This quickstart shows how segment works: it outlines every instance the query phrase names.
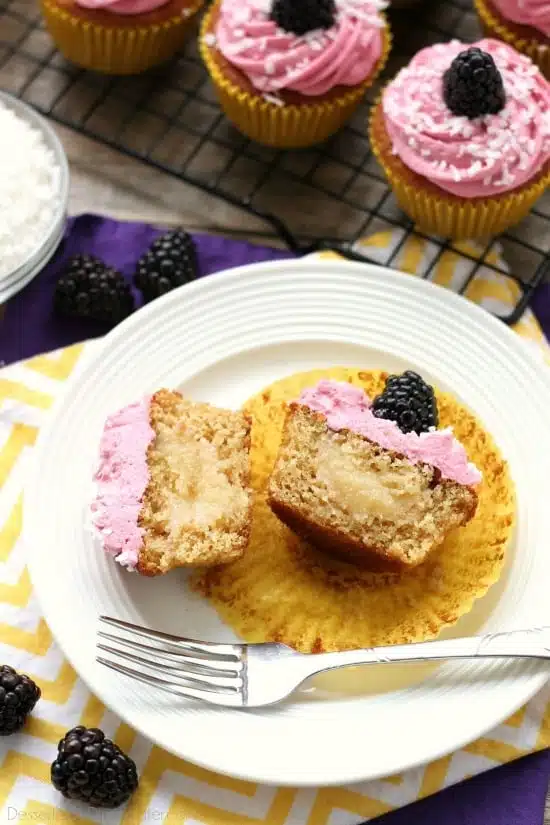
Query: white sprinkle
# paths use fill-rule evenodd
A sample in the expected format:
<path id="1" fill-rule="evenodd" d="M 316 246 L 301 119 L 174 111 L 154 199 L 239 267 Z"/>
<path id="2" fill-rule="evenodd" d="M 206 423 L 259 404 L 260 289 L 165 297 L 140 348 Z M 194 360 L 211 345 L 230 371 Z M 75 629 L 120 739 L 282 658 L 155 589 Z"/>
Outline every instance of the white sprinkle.
<path id="1" fill-rule="evenodd" d="M 460 182 L 461 178 L 462 177 L 460 172 L 457 167 L 452 164 L 450 164 L 449 169 L 454 181 L 459 182 Z"/>
<path id="2" fill-rule="evenodd" d="M 268 93 L 264 93 L 262 98 L 268 102 L 280 107 L 284 105 L 284 101 L 279 97 L 273 94 Z"/>
<path id="3" fill-rule="evenodd" d="M 206 33 L 204 36 L 204 43 L 208 46 L 212 47 L 216 45 L 216 38 L 214 34 L 212 33 Z"/>
<path id="4" fill-rule="evenodd" d="M 60 184 L 60 171 L 52 151 L 46 145 L 41 131 L 33 127 L 7 107 L 0 103 L 0 278 L 7 276 L 24 263 L 32 252 L 44 241 L 59 206 Z"/>

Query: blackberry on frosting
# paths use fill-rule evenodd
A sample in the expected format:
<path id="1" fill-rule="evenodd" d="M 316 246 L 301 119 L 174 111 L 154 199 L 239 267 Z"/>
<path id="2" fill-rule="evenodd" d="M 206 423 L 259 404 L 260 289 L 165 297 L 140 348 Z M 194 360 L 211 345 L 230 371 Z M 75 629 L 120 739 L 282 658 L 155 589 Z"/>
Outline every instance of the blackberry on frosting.
<path id="1" fill-rule="evenodd" d="M 454 115 L 463 116 L 472 119 L 486 115 L 498 114 L 505 106 L 506 98 L 502 76 L 498 69 L 492 56 L 478 47 L 473 47 L 459 53 L 453 60 L 449 68 L 445 73 L 443 79 L 444 99 L 447 106 Z"/>
<path id="2" fill-rule="evenodd" d="M 328 29 L 335 24 L 336 6 L 335 0 L 274 0 L 270 15 L 270 17 L 279 27 L 285 31 L 301 36 L 318 29 Z"/>
<path id="3" fill-rule="evenodd" d="M 487 39 L 478 42 L 475 52 L 457 41 L 431 46 L 417 53 L 409 65 L 400 71 L 384 92 L 381 105 L 385 130 L 391 143 L 393 153 L 410 169 L 445 191 L 462 198 L 484 198 L 509 192 L 528 183 L 547 168 L 550 157 L 550 86 L 530 60 L 503 43 Z M 506 90 L 505 104 L 499 111 L 482 118 L 473 115 L 497 109 Z M 480 97 L 475 98 L 471 90 L 479 68 Z M 460 105 L 461 115 L 455 114 L 446 101 L 446 87 L 456 109 Z M 489 69 L 488 57 L 495 68 Z"/>

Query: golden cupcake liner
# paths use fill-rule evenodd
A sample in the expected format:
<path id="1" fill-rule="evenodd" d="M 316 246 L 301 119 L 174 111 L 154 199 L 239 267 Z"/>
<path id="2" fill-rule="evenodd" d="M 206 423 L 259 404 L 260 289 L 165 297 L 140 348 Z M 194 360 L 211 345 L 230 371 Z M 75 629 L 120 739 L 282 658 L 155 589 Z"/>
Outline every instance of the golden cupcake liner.
<path id="1" fill-rule="evenodd" d="M 419 229 L 427 234 L 448 237 L 454 240 L 472 240 L 485 238 L 500 234 L 526 217 L 535 203 L 550 183 L 550 167 L 532 181 L 515 190 L 496 197 L 469 199 L 435 191 L 428 180 L 424 189 L 416 176 L 408 181 L 403 174 L 403 163 L 393 155 L 385 129 L 380 99 L 373 108 L 370 123 L 370 142 L 373 153 L 384 170 L 399 205 L 411 218 Z"/>
<path id="2" fill-rule="evenodd" d="M 184 43 L 185 37 L 191 26 L 192 19 L 202 4 L 202 0 L 189 8 L 188 16 L 175 15 L 163 22 L 147 25 L 107 27 L 87 20 L 58 5 L 54 0 L 40 0 L 46 25 L 57 47 L 66 59 L 89 70 L 116 75 L 130 75 L 137 74 L 171 59 Z"/>
<path id="3" fill-rule="evenodd" d="M 375 573 L 329 558 L 302 541 L 275 517 L 266 502 L 265 489 L 277 454 L 285 418 L 285 405 L 298 397 L 303 389 L 326 377 L 360 387 L 372 398 L 384 389 L 386 372 L 337 367 L 290 375 L 265 388 L 243 406 L 253 420 L 251 439 L 251 481 L 255 493 L 250 546 L 243 559 L 223 567 L 199 571 L 191 578 L 194 590 L 209 600 L 221 617 L 241 638 L 253 642 L 277 640 L 306 653 L 423 641 L 434 637 L 461 619 L 501 576 L 515 520 L 515 490 L 507 465 L 481 423 L 451 395 L 436 390 L 441 427 L 453 426 L 455 434 L 483 475 L 476 515 L 466 526 L 452 532 L 424 563 L 402 573 Z M 469 626 L 465 633 L 476 633 L 481 616 L 467 618 Z"/>
<path id="4" fill-rule="evenodd" d="M 544 76 L 550 80 L 550 44 L 543 44 L 541 40 L 534 39 L 527 39 L 521 36 L 511 28 L 507 27 L 503 21 L 497 18 L 483 0 L 474 0 L 475 8 L 486 36 L 492 38 L 504 41 L 521 53 L 529 57 L 539 68 Z"/>
<path id="5" fill-rule="evenodd" d="M 365 94 L 385 65 L 391 46 L 391 35 L 387 24 L 383 31 L 383 52 L 371 75 L 361 85 L 351 88 L 340 96 L 331 100 L 287 105 L 278 105 L 265 99 L 260 93 L 252 93 L 244 90 L 225 77 L 223 69 L 218 66 L 212 54 L 212 49 L 205 41 L 205 36 L 211 29 L 212 8 L 203 18 L 200 36 L 200 52 L 216 90 L 219 102 L 228 119 L 244 134 L 258 143 L 277 148 L 303 148 L 322 142 L 340 129 L 350 118 Z"/>

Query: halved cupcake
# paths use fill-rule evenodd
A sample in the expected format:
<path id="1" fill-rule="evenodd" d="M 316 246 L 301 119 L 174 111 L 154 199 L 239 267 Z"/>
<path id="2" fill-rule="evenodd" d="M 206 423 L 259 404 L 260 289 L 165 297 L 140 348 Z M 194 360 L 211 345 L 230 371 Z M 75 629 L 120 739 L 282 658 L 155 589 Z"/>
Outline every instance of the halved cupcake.
<path id="1" fill-rule="evenodd" d="M 180 393 L 162 389 L 154 394 L 124 408 L 107 419 L 101 439 L 99 466 L 94 476 L 97 492 L 91 507 L 93 525 L 104 550 L 122 565 L 147 576 L 163 574 L 176 567 L 206 566 L 223 564 L 241 558 L 249 541 L 252 502 L 249 482 L 250 418 L 244 414 L 188 401 Z"/>
<path id="2" fill-rule="evenodd" d="M 400 376 L 389 377 L 385 391 L 372 402 L 361 389 L 342 382 L 323 380 L 316 387 L 303 391 L 297 403 L 289 406 L 280 448 L 268 488 L 268 502 L 273 512 L 296 533 L 324 551 L 345 557 L 370 570 L 406 570 L 421 564 L 435 548 L 439 547 L 451 531 L 468 523 L 474 516 L 477 505 L 476 486 L 481 482 L 481 473 L 468 460 L 465 450 L 449 430 L 436 430 L 437 414 L 433 390 L 415 373 L 407 372 Z"/>
<path id="3" fill-rule="evenodd" d="M 524 218 L 550 182 L 550 85 L 530 59 L 498 40 L 483 40 L 471 47 L 454 41 L 429 47 L 419 52 L 385 89 L 371 116 L 370 133 L 372 149 L 384 170 L 400 205 L 424 232 L 460 240 L 483 238 L 500 233 Z"/>
<path id="4" fill-rule="evenodd" d="M 382 0 L 315 0 L 300 4 L 292 0 L 217 0 L 203 19 L 200 44 L 201 54 L 211 77 L 224 112 L 239 130 L 258 142 L 279 148 L 306 147 L 323 141 L 339 129 L 349 119 L 386 62 L 390 46 L 390 32 L 381 11 L 387 4 Z"/>

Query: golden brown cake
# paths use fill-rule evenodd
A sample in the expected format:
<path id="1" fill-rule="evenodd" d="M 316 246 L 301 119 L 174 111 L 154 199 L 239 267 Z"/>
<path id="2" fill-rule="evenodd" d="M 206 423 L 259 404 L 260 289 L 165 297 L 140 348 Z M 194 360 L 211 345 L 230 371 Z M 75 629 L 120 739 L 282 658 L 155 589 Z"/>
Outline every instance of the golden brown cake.
<path id="1" fill-rule="evenodd" d="M 245 556 L 229 565 L 194 571 L 190 580 L 195 591 L 207 598 L 237 635 L 249 642 L 279 641 L 306 653 L 419 641 L 435 637 L 469 611 L 475 600 L 485 595 L 502 573 L 515 521 L 514 485 L 506 462 L 481 421 L 451 394 L 435 389 L 440 428 L 450 428 L 483 477 L 477 489 L 478 504 L 476 514 L 464 527 L 453 530 L 422 564 L 397 572 L 374 572 L 319 551 L 289 528 L 274 514 L 267 502 L 267 488 L 279 450 L 289 405 L 307 389 L 326 379 L 345 382 L 374 398 L 383 391 L 388 375 L 382 371 L 335 367 L 285 376 L 259 392 L 242 407 L 252 417 L 251 446 L 251 481 L 254 493 L 251 539 Z M 475 632 L 491 607 L 491 601 L 486 608 L 481 605 L 467 632 Z"/>
<path id="2" fill-rule="evenodd" d="M 299 535 L 325 551 L 351 560 L 371 570 L 396 570 L 410 568 L 422 563 L 433 549 L 440 545 L 452 530 L 467 523 L 474 515 L 477 504 L 476 490 L 442 477 L 437 469 L 426 464 L 412 464 L 404 458 L 349 430 L 331 431 L 324 416 L 302 405 L 290 404 L 277 460 L 269 482 L 267 498 L 273 512 Z"/>
<path id="3" fill-rule="evenodd" d="M 219 409 L 207 404 L 188 401 L 180 393 L 162 389 L 149 398 L 125 408 L 109 418 L 105 425 L 100 450 L 100 465 L 95 478 L 99 491 L 92 506 L 95 526 L 102 540 L 104 550 L 115 556 L 116 560 L 146 576 L 163 574 L 174 568 L 224 564 L 242 557 L 249 540 L 252 504 L 249 483 L 250 418 L 245 413 Z"/>

